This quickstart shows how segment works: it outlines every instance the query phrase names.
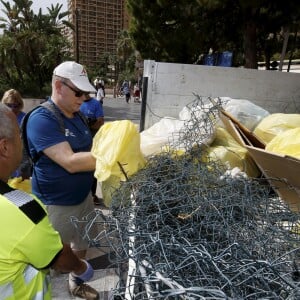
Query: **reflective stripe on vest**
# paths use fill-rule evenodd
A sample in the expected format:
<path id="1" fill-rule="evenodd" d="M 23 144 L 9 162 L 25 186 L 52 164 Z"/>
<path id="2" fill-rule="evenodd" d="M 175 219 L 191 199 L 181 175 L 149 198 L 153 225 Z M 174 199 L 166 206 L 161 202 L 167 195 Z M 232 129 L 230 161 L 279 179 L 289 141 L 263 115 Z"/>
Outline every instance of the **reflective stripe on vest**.
<path id="1" fill-rule="evenodd" d="M 24 282 L 28 285 L 34 278 L 35 277 L 36 277 L 39 271 L 30 265 L 27 265 L 27 266 L 24 271 L 23 274 L 24 278 Z"/>
<path id="2" fill-rule="evenodd" d="M 44 293 L 41 291 L 37 293 L 34 298 L 31 299 L 33 300 L 44 300 Z"/>
<path id="3" fill-rule="evenodd" d="M 43 290 L 38 292 L 34 298 L 32 299 L 35 300 L 44 300 L 45 298 L 45 296 L 49 290 L 51 282 L 51 280 L 50 275 L 46 275 L 43 283 Z"/>
<path id="4" fill-rule="evenodd" d="M 31 195 L 24 192 L 20 190 L 13 190 L 2 195 L 8 199 L 8 200 L 19 208 L 30 220 L 36 224 L 37 224 L 46 216 L 46 212 L 45 211 L 42 207 Z"/>
<path id="5" fill-rule="evenodd" d="M 50 280 L 50 275 L 46 275 L 43 283 L 43 290 L 36 293 L 36 294 L 32 300 L 44 300 L 45 298 L 45 296 L 49 290 L 51 279 Z"/>
<path id="6" fill-rule="evenodd" d="M 33 298 L 30 299 L 34 300 L 43 300 L 45 299 L 45 295 L 48 293 L 51 282 L 50 275 L 47 274 L 44 279 L 43 284 L 43 289 L 39 291 L 37 291 Z M 23 276 L 25 284 L 29 285 L 34 278 L 39 274 L 39 271 L 30 265 L 28 265 L 23 272 Z M 4 300 L 8 298 L 9 298 L 13 297 L 14 293 L 13 287 L 12 283 L 5 283 L 7 284 L 0 285 L 0 298 Z"/>
<path id="7" fill-rule="evenodd" d="M 3 195 L 18 207 L 22 207 L 21 206 L 26 204 L 33 200 L 32 198 L 33 197 L 28 194 L 20 190 L 14 190 L 8 193 L 6 193 Z"/>
<path id="8" fill-rule="evenodd" d="M 0 291 L 1 299 L 5 299 L 13 296 L 13 287 L 11 283 L 6 283 L 8 284 L 0 285 Z"/>
<path id="9" fill-rule="evenodd" d="M 50 273 L 46 275 L 44 281 L 43 286 L 44 294 L 45 294 L 47 293 L 49 289 L 51 284 L 51 280 Z"/>
<path id="10" fill-rule="evenodd" d="M 25 269 L 23 273 L 24 277 L 24 282 L 28 285 L 38 274 L 40 272 L 31 265 L 28 265 Z M 36 295 L 34 296 L 33 300 L 42 300 L 44 299 L 44 295 L 48 292 L 50 285 L 51 281 L 50 279 L 50 275 L 46 275 L 43 282 L 43 290 L 41 291 L 37 291 Z"/>

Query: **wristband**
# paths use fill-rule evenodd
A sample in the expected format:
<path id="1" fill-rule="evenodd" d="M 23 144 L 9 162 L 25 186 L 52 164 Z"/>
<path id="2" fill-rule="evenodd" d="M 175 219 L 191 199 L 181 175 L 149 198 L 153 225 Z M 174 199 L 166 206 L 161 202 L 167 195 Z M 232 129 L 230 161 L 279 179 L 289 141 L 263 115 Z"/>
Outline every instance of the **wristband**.
<path id="1" fill-rule="evenodd" d="M 76 275 L 73 271 L 72 274 L 73 276 L 78 278 L 82 280 L 82 281 L 86 281 L 90 280 L 93 276 L 94 275 L 94 271 L 92 267 L 87 261 L 82 259 L 83 263 L 84 261 L 87 267 L 85 271 L 79 275 Z"/>

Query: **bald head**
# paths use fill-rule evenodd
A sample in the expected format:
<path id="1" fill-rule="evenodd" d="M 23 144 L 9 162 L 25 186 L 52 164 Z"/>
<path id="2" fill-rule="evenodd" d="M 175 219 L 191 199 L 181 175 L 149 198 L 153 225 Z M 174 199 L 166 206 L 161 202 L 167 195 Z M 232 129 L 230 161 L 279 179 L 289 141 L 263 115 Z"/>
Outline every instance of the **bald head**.
<path id="1" fill-rule="evenodd" d="M 13 119 L 15 119 L 13 114 L 10 108 L 5 105 L 1 103 L 0 104 L 0 138 L 4 137 L 8 138 L 12 138 L 14 134 L 14 124 Z"/>

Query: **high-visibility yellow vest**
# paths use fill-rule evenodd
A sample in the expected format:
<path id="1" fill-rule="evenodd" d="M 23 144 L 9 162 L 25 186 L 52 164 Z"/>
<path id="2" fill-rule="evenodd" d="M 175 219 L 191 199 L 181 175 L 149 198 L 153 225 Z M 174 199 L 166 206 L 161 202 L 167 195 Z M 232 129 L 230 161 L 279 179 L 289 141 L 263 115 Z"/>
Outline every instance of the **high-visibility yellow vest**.
<path id="1" fill-rule="evenodd" d="M 50 278 L 48 268 L 49 265 L 55 257 L 61 250 L 63 246 L 58 232 L 54 230 L 50 222 L 43 204 L 34 196 L 18 190 L 13 190 L 7 185 L 0 181 L 0 239 L 1 243 L 0 252 L 0 300 L 39 299 L 51 299 L 51 293 Z"/>

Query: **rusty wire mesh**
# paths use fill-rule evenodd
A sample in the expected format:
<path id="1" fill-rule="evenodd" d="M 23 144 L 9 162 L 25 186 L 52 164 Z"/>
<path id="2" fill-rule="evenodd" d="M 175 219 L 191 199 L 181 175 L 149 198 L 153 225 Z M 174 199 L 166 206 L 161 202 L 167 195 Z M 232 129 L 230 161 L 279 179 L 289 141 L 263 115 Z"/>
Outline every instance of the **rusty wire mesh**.
<path id="1" fill-rule="evenodd" d="M 201 97 L 196 97 L 195 101 L 189 106 L 193 112 L 190 119 L 176 141 L 187 150 L 184 154 L 173 151 L 175 145 L 171 141 L 169 150 L 148 159 L 147 166 L 123 183 L 113 196 L 110 214 L 106 216 L 96 210 L 92 218 L 80 221 L 73 220 L 75 225 L 79 222 L 86 222 L 86 230 L 82 233 L 93 246 L 101 247 L 106 246 L 113 252 L 112 263 L 119 265 L 120 275 L 120 284 L 114 291 L 115 298 L 123 299 L 300 299 L 299 246 L 299 214 L 291 211 L 270 189 L 263 179 L 249 179 L 242 176 L 232 177 L 224 174 L 226 169 L 221 163 L 209 161 L 203 162 L 206 147 L 203 142 L 213 131 L 217 118 L 219 102 L 210 106 L 204 105 Z M 91 235 L 94 226 L 102 228 Z M 198 109 L 207 113 L 203 114 L 196 114 Z"/>

